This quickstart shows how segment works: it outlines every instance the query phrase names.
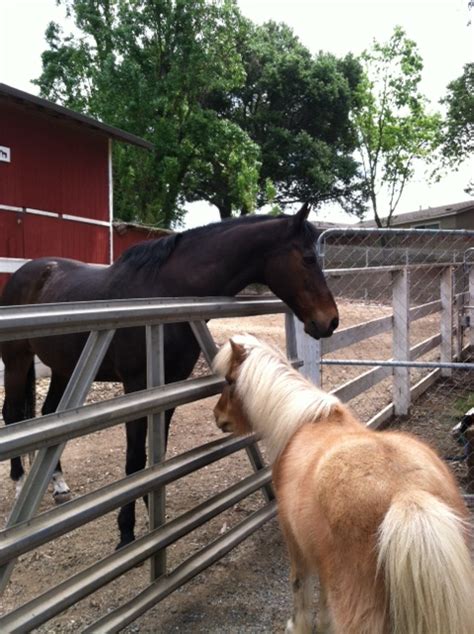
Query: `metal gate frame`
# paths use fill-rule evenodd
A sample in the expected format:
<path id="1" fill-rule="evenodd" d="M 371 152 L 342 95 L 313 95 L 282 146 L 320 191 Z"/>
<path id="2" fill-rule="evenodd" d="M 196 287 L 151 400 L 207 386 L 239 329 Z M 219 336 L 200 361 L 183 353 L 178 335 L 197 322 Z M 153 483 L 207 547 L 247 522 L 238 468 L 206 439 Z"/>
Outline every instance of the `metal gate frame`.
<path id="1" fill-rule="evenodd" d="M 168 460 L 164 460 L 164 412 L 168 409 L 219 393 L 224 381 L 214 375 L 164 385 L 163 360 L 163 327 L 165 323 L 189 322 L 206 359 L 210 364 L 217 348 L 206 325 L 207 319 L 281 313 L 286 313 L 287 352 L 296 366 L 296 320 L 281 301 L 275 298 L 242 298 L 191 298 L 100 301 L 3 308 L 0 317 L 0 341 L 90 331 L 88 340 L 56 412 L 3 427 L 0 431 L 0 461 L 37 450 L 36 457 L 20 494 L 14 505 L 6 529 L 0 532 L 0 578 L 4 589 L 17 557 L 145 494 L 150 494 L 150 528 L 149 533 L 0 618 L 0 631 L 23 632 L 36 627 L 146 559 L 151 558 L 151 585 L 123 606 L 94 623 L 87 631 L 119 631 L 164 597 L 219 559 L 276 514 L 269 468 L 265 466 L 254 435 L 242 438 L 228 437 L 204 445 Z M 148 468 L 39 515 L 34 516 L 67 440 L 147 415 L 149 426 Z M 117 327 L 142 326 L 146 327 L 147 389 L 90 405 L 82 405 Z M 173 520 L 165 524 L 164 492 L 166 485 L 204 466 L 242 449 L 246 449 L 255 473 Z M 165 547 L 260 488 L 266 505 L 167 574 Z"/>

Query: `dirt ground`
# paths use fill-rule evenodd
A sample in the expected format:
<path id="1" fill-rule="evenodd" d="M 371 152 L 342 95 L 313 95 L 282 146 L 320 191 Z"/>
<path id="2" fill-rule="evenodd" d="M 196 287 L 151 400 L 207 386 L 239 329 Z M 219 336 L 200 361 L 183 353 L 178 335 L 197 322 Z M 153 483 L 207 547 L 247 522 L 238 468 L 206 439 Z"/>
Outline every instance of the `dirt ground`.
<path id="1" fill-rule="evenodd" d="M 291 601 L 288 584 L 288 563 L 277 520 L 274 519 L 216 564 L 156 606 L 127 628 L 126 632 L 157 632 L 227 633 L 281 632 L 290 613 Z M 114 512 L 21 557 L 4 596 L 0 600 L 0 614 L 10 611 L 113 551 L 118 539 Z M 76 497 L 123 477 L 125 440 L 123 425 L 68 442 L 63 459 L 65 477 Z M 148 585 L 149 572 L 146 564 L 132 570 L 39 628 L 38 632 L 69 632 L 80 631 L 108 612 L 120 606 Z M 167 486 L 167 518 L 173 518 L 251 473 L 251 468 L 245 452 L 240 452 Z M 446 380 L 418 402 L 409 421 L 397 421 L 398 425 L 407 427 L 437 445 L 443 456 L 458 456 L 461 450 L 448 434 L 453 422 L 452 408 L 448 413 L 447 400 L 466 390 L 466 376 Z M 217 397 L 179 407 L 173 420 L 168 456 L 172 456 L 222 436 L 213 421 L 212 409 Z M 171 570 L 187 557 L 262 506 L 262 494 L 257 492 L 168 549 L 168 566 Z M 222 344 L 232 333 L 247 331 L 284 347 L 284 317 L 278 315 L 211 322 L 210 326 L 217 343 Z M 391 399 L 389 380 L 350 403 L 365 421 Z M 389 333 L 361 343 L 358 349 L 346 349 L 330 356 L 390 357 L 391 338 Z M 384 314 L 388 308 L 349 304 L 342 311 L 342 327 Z M 8 477 L 9 464 L 0 463 L 0 526 L 5 523 L 13 501 L 14 489 Z M 324 387 L 329 390 L 360 373 L 360 369 L 338 367 L 324 371 Z M 112 397 L 122 392 L 119 384 L 95 384 L 88 401 Z M 417 341 L 432 335 L 438 326 L 432 318 L 417 326 L 411 335 Z M 137 506 L 137 536 L 145 534 L 148 528 L 145 505 L 140 501 Z M 465 475 L 463 463 L 453 462 L 453 467 L 461 481 Z M 44 378 L 38 385 L 39 396 L 44 398 L 48 381 Z M 42 503 L 41 511 L 51 508 L 53 503 L 49 494 Z M 205 373 L 205 365 L 201 360 L 197 373 Z"/>

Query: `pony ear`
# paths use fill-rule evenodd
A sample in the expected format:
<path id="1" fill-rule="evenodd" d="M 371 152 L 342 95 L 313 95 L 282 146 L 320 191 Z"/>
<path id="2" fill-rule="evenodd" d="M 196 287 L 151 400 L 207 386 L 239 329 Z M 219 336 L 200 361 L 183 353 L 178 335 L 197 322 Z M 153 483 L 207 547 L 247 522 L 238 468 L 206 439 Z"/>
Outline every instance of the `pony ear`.
<path id="1" fill-rule="evenodd" d="M 233 358 L 239 363 L 240 363 L 245 359 L 246 355 L 246 350 L 244 345 L 239 343 L 238 343 L 231 338 L 230 343 L 232 351 Z"/>
<path id="2" fill-rule="evenodd" d="M 309 202 L 305 202 L 297 213 L 292 220 L 293 227 L 298 231 L 302 229 L 304 221 L 307 220 L 309 214 L 311 210 L 311 205 Z"/>

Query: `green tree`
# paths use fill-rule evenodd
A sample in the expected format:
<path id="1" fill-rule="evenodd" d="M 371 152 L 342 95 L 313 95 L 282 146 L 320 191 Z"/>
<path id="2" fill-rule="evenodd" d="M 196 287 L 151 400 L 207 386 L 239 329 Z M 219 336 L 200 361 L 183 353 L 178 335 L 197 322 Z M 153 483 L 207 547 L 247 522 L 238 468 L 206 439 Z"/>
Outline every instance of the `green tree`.
<path id="1" fill-rule="evenodd" d="M 408 38 L 401 27 L 396 27 L 389 42 L 381 44 L 374 41 L 372 48 L 362 54 L 361 61 L 364 67 L 364 79 L 359 86 L 359 101 L 354 113 L 354 122 L 357 132 L 358 147 L 363 167 L 365 187 L 377 226 L 382 227 L 381 211 L 379 207 L 379 197 L 382 193 L 387 197 L 388 205 L 384 212 L 386 226 L 390 226 L 391 220 L 406 185 L 413 176 L 417 164 L 428 163 L 432 161 L 441 140 L 441 118 L 439 114 L 428 112 L 426 99 L 419 90 L 423 63 L 415 43 Z"/>
<path id="2" fill-rule="evenodd" d="M 449 166 L 456 168 L 464 161 L 474 154 L 474 63 L 469 63 L 464 66 L 463 73 L 460 77 L 450 83 L 447 88 L 447 96 L 441 101 L 447 106 L 447 113 L 445 123 L 443 141 L 443 154 Z M 466 192 L 474 196 L 474 180 L 468 184 Z"/>
<path id="3" fill-rule="evenodd" d="M 355 137 L 349 116 L 357 97 L 356 89 L 361 76 L 360 64 L 351 55 L 341 60 L 329 54 L 312 55 L 287 25 L 270 22 L 259 27 L 246 21 L 240 31 L 239 45 L 246 73 L 246 83 L 229 92 L 215 91 L 208 100 L 212 108 L 240 126 L 261 149 L 261 165 L 259 181 L 258 206 L 269 202 L 269 191 L 273 192 L 271 202 L 281 206 L 297 202 L 309 202 L 316 206 L 323 201 L 336 200 L 352 211 L 360 208 L 362 202 L 358 166 L 352 155 L 355 145 Z"/>
<path id="4" fill-rule="evenodd" d="M 178 222 L 183 213 L 183 202 L 197 198 L 198 192 L 202 198 L 211 199 L 210 156 L 219 158 L 221 188 L 226 188 L 231 208 L 253 208 L 258 174 L 258 149 L 242 131 L 225 119 L 217 116 L 206 105 L 207 96 L 216 91 L 229 92 L 244 82 L 245 74 L 236 42 L 240 27 L 240 15 L 234 0 L 224 0 L 209 3 L 204 0 L 57 0 L 74 21 L 78 35 L 64 35 L 57 24 L 51 23 L 46 34 L 48 49 L 43 54 L 43 71 L 37 82 L 43 96 L 144 137 L 154 143 L 155 150 L 150 153 L 120 144 L 115 144 L 113 161 L 115 214 L 122 219 L 153 222 L 166 227 Z"/>

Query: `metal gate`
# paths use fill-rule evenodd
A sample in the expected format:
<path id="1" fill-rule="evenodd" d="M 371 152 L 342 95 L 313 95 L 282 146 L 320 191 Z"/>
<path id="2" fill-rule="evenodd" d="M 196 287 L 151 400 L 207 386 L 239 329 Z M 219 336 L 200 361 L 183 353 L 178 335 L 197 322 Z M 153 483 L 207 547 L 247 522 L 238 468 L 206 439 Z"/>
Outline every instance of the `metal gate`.
<path id="1" fill-rule="evenodd" d="M 105 615 L 89 627 L 88 631 L 119 631 L 152 606 L 219 559 L 275 515 L 276 509 L 270 482 L 272 474 L 264 464 L 254 437 L 237 438 L 227 436 L 164 461 L 164 412 L 168 409 L 219 393 L 224 382 L 213 374 L 172 384 L 164 384 L 163 367 L 163 324 L 173 322 L 189 322 L 208 362 L 212 361 L 216 347 L 204 320 L 215 317 L 236 317 L 287 312 L 287 308 L 280 300 L 271 298 L 205 299 L 184 299 L 176 300 L 121 300 L 3 308 L 0 318 L 0 341 L 85 331 L 91 331 L 88 340 L 56 413 L 0 428 L 0 461 L 36 450 L 36 457 L 20 495 L 14 504 L 6 529 L 0 532 L 0 579 L 3 591 L 17 557 L 148 493 L 150 502 L 150 528 L 148 533 L 123 549 L 111 554 L 0 618 L 0 632 L 24 632 L 38 626 L 145 560 L 151 558 L 151 584 L 119 609 Z M 149 422 L 149 468 L 38 515 L 36 511 L 47 487 L 53 471 L 67 441 L 146 415 Z M 116 328 L 145 325 L 147 353 L 147 390 L 84 406 L 84 401 Z M 165 520 L 164 492 L 166 485 L 211 463 L 242 449 L 246 450 L 255 473 L 170 521 Z M 257 490 L 262 490 L 264 504 L 250 516 L 169 572 L 166 565 L 166 547 Z M 294 357 L 294 318 L 287 314 L 286 320 L 289 337 L 289 354 Z"/>

